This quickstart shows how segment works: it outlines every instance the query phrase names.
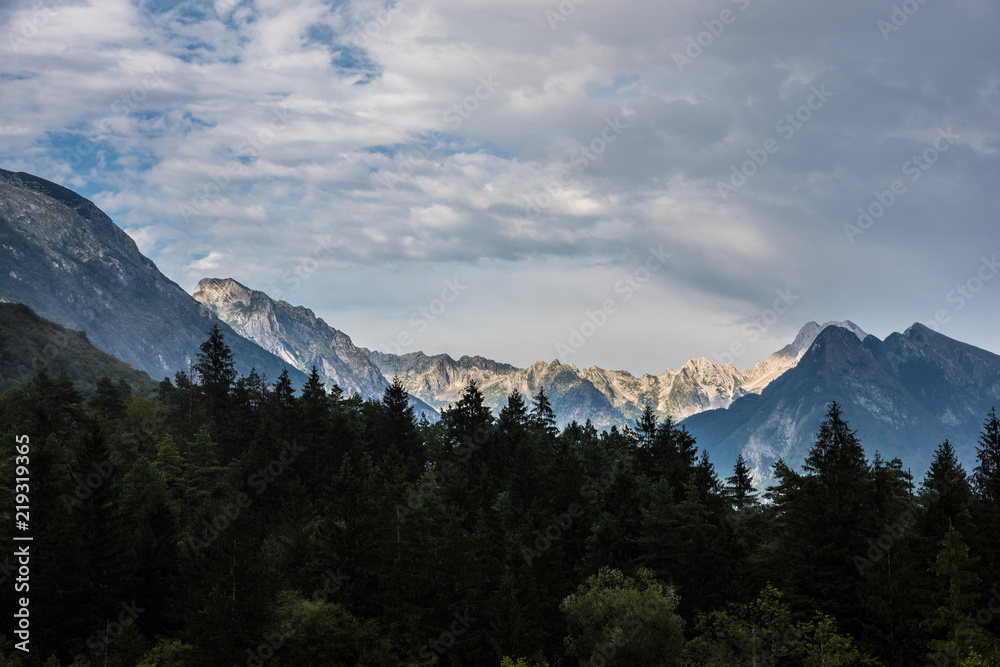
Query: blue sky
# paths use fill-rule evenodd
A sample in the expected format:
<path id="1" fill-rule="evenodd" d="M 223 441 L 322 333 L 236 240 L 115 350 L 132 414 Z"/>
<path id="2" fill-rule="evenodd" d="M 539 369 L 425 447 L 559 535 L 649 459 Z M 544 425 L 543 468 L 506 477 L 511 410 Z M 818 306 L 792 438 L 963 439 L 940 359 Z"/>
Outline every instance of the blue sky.
<path id="1" fill-rule="evenodd" d="M 34 173 L 74 188 L 100 205 L 168 275 L 189 292 L 202 277 L 228 277 L 311 309 L 362 345 L 385 350 L 478 354 L 523 366 L 539 359 L 656 373 L 693 357 L 726 358 L 746 368 L 787 343 L 804 322 L 850 319 L 880 338 L 920 320 L 957 339 L 1000 353 L 1000 282 L 991 259 L 999 253 L 1000 6 L 988 0 L 803 3 L 779 0 L 676 1 L 416 0 L 394 3 L 310 0 L 221 0 L 215 1 L 46 0 L 7 3 L 0 13 L 0 167 Z M 439 295 L 457 280 L 459 295 L 446 305 Z M 656 252 L 670 257 L 649 271 L 647 261 Z"/>

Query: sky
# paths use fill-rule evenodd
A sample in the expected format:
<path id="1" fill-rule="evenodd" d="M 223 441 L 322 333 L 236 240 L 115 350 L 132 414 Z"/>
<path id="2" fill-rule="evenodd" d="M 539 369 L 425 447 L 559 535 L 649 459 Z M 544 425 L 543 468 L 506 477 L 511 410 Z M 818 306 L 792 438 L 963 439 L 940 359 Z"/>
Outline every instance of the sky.
<path id="1" fill-rule="evenodd" d="M 880 339 L 919 321 L 955 339 L 1000 353 L 1000 197 L 1000 3 L 996 0 L 845 0 L 836 3 L 781 0 L 405 0 L 392 4 L 363 0 L 1 0 L 0 5 L 0 168 L 36 174 L 71 188 L 98 203 L 169 278 L 191 293 L 201 277 L 229 278 L 313 311 L 362 346 L 392 352 L 476 354 L 525 367 L 538 359 L 654 374 L 699 356 L 749 367 L 788 343 L 805 322 L 850 319 Z"/>

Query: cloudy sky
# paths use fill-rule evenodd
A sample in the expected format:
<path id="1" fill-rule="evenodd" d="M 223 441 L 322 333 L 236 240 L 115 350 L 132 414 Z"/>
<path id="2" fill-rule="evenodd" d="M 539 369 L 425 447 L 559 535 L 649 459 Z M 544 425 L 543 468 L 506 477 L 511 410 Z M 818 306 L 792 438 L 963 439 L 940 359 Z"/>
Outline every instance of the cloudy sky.
<path id="1" fill-rule="evenodd" d="M 228 277 L 311 309 L 362 345 L 395 352 L 479 354 L 522 366 L 541 359 L 655 373 L 700 355 L 750 366 L 789 341 L 804 322 L 849 319 L 880 338 L 920 320 L 950 336 L 1000 353 L 1000 228 L 1000 4 L 995 0 L 845 0 L 836 3 L 777 0 L 402 0 L 398 2 L 298 0 L 5 0 L 0 7 L 0 167 L 33 173 L 76 189 L 107 211 L 168 276 L 190 292 L 202 277 Z"/>

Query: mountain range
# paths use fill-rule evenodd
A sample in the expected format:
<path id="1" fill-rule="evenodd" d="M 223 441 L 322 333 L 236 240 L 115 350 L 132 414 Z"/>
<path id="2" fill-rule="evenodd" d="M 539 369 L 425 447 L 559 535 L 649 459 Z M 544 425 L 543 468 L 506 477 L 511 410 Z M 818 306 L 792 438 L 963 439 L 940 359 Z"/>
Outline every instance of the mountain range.
<path id="1" fill-rule="evenodd" d="M 331 327 L 307 308 L 272 299 L 263 292 L 252 290 L 231 279 L 220 280 L 205 278 L 198 283 L 193 296 L 209 311 L 231 326 L 239 335 L 253 342 L 302 372 L 310 372 L 313 366 L 328 388 L 333 382 L 349 395 L 355 393 L 365 398 L 380 398 L 390 382 L 369 359 L 367 352 L 355 346 L 349 336 Z M 418 415 L 422 413 L 432 420 L 438 419 L 438 412 L 411 393 L 411 402 Z"/>
<path id="2" fill-rule="evenodd" d="M 1000 356 L 957 341 L 916 323 L 901 334 L 894 333 L 882 340 L 868 335 L 863 340 L 840 327 L 828 327 L 819 334 L 799 362 L 756 395 L 742 397 L 725 410 L 707 411 L 687 418 L 683 423 L 720 466 L 730 466 L 742 452 L 758 478 L 767 480 L 771 464 L 780 457 L 793 467 L 802 464 L 829 403 L 836 400 L 869 453 L 876 451 L 886 460 L 899 456 L 918 476 L 929 464 L 933 448 L 948 438 L 966 464 L 975 460 L 975 447 L 988 410 L 1000 403 Z"/>
<path id="3" fill-rule="evenodd" d="M 219 325 L 233 351 L 238 371 L 245 374 L 254 368 L 274 381 L 286 368 L 296 386 L 307 378 L 298 370 L 239 335 L 158 270 L 154 263 L 139 251 L 134 241 L 94 204 L 73 191 L 30 174 L 0 171 L 0 300 L 27 304 L 40 316 L 73 330 L 85 330 L 89 340 L 98 348 L 159 380 L 189 369 L 213 325 Z"/>
<path id="4" fill-rule="evenodd" d="M 0 301 L 27 304 L 46 320 L 81 331 L 97 348 L 157 378 L 187 369 L 211 326 L 221 327 L 242 374 L 254 367 L 272 380 L 285 369 L 298 387 L 314 366 L 323 381 L 366 398 L 379 398 L 393 377 L 401 379 L 417 412 L 435 420 L 440 410 L 457 401 L 469 382 L 476 381 L 489 407 L 498 411 L 514 388 L 529 397 L 544 387 L 561 426 L 574 421 L 604 428 L 632 423 L 649 404 L 659 417 L 682 421 L 721 470 L 728 470 L 740 453 L 750 462 L 758 481 L 766 481 L 772 463 L 780 457 L 793 466 L 802 463 L 830 401 L 837 400 L 868 450 L 889 458 L 898 456 L 918 471 L 925 468 L 935 446 L 949 437 L 964 462 L 974 461 L 975 443 L 986 412 L 1000 401 L 1000 356 L 950 339 L 919 324 L 880 340 L 849 321 L 806 324 L 789 344 L 748 370 L 705 358 L 691 359 L 679 368 L 635 376 L 625 371 L 539 361 L 524 369 L 478 356 L 427 355 L 420 352 L 399 355 L 361 348 L 306 307 L 289 304 L 228 278 L 205 278 L 189 296 L 140 253 L 134 242 L 91 202 L 68 189 L 32 175 L 0 170 Z"/>
<path id="5" fill-rule="evenodd" d="M 263 292 L 251 289 L 232 279 L 206 278 L 199 282 L 193 296 L 240 334 L 304 371 L 315 365 L 320 375 L 337 383 L 341 388 L 367 395 L 379 395 L 390 378 L 399 377 L 408 391 L 438 411 L 457 401 L 470 381 L 475 381 L 484 395 L 485 403 L 497 412 L 514 389 L 529 397 L 544 387 L 561 425 L 590 420 L 595 427 L 601 428 L 633 422 L 649 403 L 660 416 L 679 420 L 707 409 L 727 407 L 735 398 L 760 391 L 783 372 L 795 365 L 824 326 L 809 322 L 793 342 L 748 370 L 702 358 L 687 361 L 679 370 L 668 369 L 659 374 L 636 377 L 627 372 L 592 367 L 583 369 L 554 360 L 523 368 L 477 356 L 464 356 L 457 360 L 445 354 L 430 356 L 420 352 L 399 355 L 356 347 L 345 333 L 332 328 L 309 309 L 273 299 Z M 866 334 L 850 321 L 835 323 L 863 338 Z"/>

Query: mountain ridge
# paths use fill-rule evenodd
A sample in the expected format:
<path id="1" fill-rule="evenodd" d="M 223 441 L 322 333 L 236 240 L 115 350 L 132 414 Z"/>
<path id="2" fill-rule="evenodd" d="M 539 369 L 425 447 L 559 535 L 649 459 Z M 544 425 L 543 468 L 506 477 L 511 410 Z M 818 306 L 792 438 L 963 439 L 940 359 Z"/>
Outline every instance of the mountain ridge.
<path id="1" fill-rule="evenodd" d="M 302 372 L 308 372 L 315 366 L 319 377 L 329 386 L 333 382 L 348 394 L 356 393 L 365 398 L 380 398 L 390 382 L 370 360 L 366 352 L 356 347 L 348 335 L 332 327 L 308 308 L 273 299 L 263 292 L 251 289 L 231 278 L 203 278 L 196 286 L 193 297 L 242 336 L 254 342 Z M 417 413 L 424 413 L 431 419 L 438 419 L 438 411 L 413 394 L 411 401 Z"/>
<path id="2" fill-rule="evenodd" d="M 497 413 L 513 389 L 529 397 L 544 388 L 556 412 L 558 425 L 589 421 L 599 429 L 631 423 L 641 415 L 647 403 L 653 406 L 659 416 L 679 420 L 702 411 L 727 407 L 737 398 L 758 392 L 796 363 L 822 328 L 831 324 L 844 327 L 860 338 L 866 335 L 854 322 L 807 323 L 792 343 L 749 370 L 701 357 L 689 360 L 680 368 L 636 377 L 629 372 L 603 369 L 596 366 L 582 369 L 570 363 L 537 361 L 524 369 L 480 356 L 464 355 L 457 360 L 447 354 L 427 355 L 422 352 L 395 354 L 356 347 L 348 336 L 334 328 L 308 308 L 272 298 L 262 291 L 252 289 L 231 278 L 205 278 L 198 283 L 193 296 L 239 332 L 304 371 L 315 364 L 323 377 L 367 397 L 377 397 L 378 391 L 389 379 L 398 377 L 412 397 L 439 411 L 457 402 L 470 382 L 477 382 L 486 404 Z"/>
<path id="3" fill-rule="evenodd" d="M 40 316 L 70 329 L 86 331 L 90 341 L 98 348 L 157 379 L 188 369 L 213 325 L 219 326 L 234 354 L 238 372 L 246 374 L 253 367 L 273 380 L 287 367 L 294 384 L 302 385 L 306 376 L 253 343 L 241 337 L 158 270 L 155 264 L 141 253 L 133 240 L 93 203 L 69 189 L 35 176 L 0 169 L 0 251 L 6 271 L 0 272 L 0 300 L 27 304 Z"/>
<path id="4" fill-rule="evenodd" d="M 975 445 L 984 416 L 993 405 L 1000 404 L 1000 356 L 947 337 L 918 323 L 907 329 L 905 334 L 892 333 L 883 341 L 872 335 L 863 339 L 840 327 L 825 327 L 796 365 L 774 381 L 758 395 L 741 398 L 724 410 L 707 411 L 685 419 L 683 423 L 702 446 L 712 452 L 717 465 L 729 466 L 743 453 L 759 482 L 769 480 L 771 466 L 779 457 L 792 467 L 802 463 L 830 401 L 840 402 L 844 415 L 869 452 L 879 451 L 885 459 L 898 457 L 920 470 L 927 468 L 932 448 L 949 438 L 962 461 L 975 460 Z M 922 443 L 928 446 L 914 448 L 913 443 Z"/>

